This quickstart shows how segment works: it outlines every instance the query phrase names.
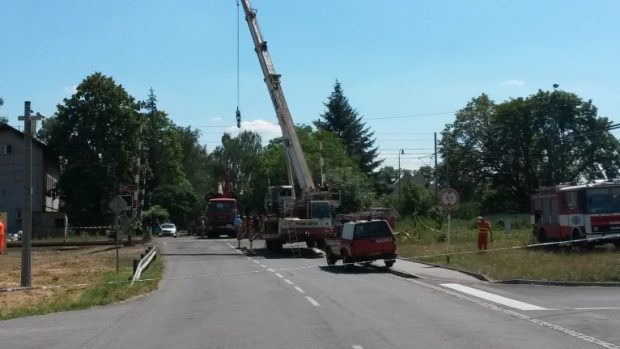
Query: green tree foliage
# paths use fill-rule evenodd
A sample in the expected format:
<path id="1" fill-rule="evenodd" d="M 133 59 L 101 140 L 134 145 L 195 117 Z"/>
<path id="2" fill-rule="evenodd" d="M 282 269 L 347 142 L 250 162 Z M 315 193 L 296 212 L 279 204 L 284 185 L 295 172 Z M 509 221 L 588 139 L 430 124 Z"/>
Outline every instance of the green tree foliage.
<path id="1" fill-rule="evenodd" d="M 192 185 L 198 197 L 203 198 L 209 190 L 209 182 L 210 174 L 208 171 L 208 156 L 206 148 L 200 144 L 201 131 L 197 129 L 192 130 L 191 127 L 177 127 L 182 157 L 181 162 L 187 178 Z"/>
<path id="2" fill-rule="evenodd" d="M 497 104 L 484 95 L 474 98 L 462 109 L 457 112 L 455 122 L 446 126 L 440 145 L 443 163 L 438 171 L 442 184 L 452 186 L 459 190 L 463 199 L 481 201 L 486 212 L 501 210 L 527 211 L 529 204 L 529 196 L 533 190 L 541 185 L 550 185 L 566 182 L 576 182 L 595 178 L 603 173 L 610 178 L 617 177 L 620 166 L 620 144 L 609 132 L 611 123 L 607 118 L 598 116 L 596 107 L 589 101 L 585 101 L 576 95 L 563 91 L 539 91 L 530 97 L 513 99 Z"/>
<path id="3" fill-rule="evenodd" d="M 185 173 L 182 162 L 182 150 L 180 139 L 179 131 L 169 118 L 166 113 L 157 109 L 157 100 L 151 88 L 147 101 L 141 103 L 144 110 L 142 114 L 143 129 L 142 133 L 143 145 L 143 157 L 146 180 L 146 187 L 149 192 L 154 189 L 164 185 L 176 185 L 182 182 L 185 178 Z"/>
<path id="4" fill-rule="evenodd" d="M 6 117 L 0 116 L 0 124 L 1 124 L 5 123 L 4 124 L 8 123 L 8 119 Z M 3 106 L 4 102 L 2 98 L 0 96 L 0 109 Z"/>
<path id="5" fill-rule="evenodd" d="M 239 199 L 242 206 L 252 205 L 258 195 L 263 196 L 266 188 L 259 185 L 260 179 L 260 175 L 258 169 L 262 151 L 261 137 L 257 133 L 248 131 L 243 131 L 237 137 L 233 137 L 229 134 L 223 134 L 221 141 L 221 145 L 215 148 L 210 157 L 210 168 L 214 181 L 211 182 L 213 192 L 217 192 L 220 188 L 224 191 L 228 190 Z"/>
<path id="6" fill-rule="evenodd" d="M 375 176 L 378 186 L 380 189 L 379 194 L 386 195 L 393 193 L 392 185 L 397 181 L 399 175 L 398 173 L 398 169 L 391 166 L 384 166 L 386 167 L 381 167 Z"/>
<path id="7" fill-rule="evenodd" d="M 356 167 L 352 166 L 338 167 L 330 170 L 327 174 L 327 178 L 331 189 L 339 191 L 341 195 L 341 201 L 340 212 L 355 212 L 369 208 L 375 200 L 375 195 L 373 186 L 367 176 Z"/>
<path id="8" fill-rule="evenodd" d="M 374 198 L 374 192 L 368 178 L 348 155 L 342 140 L 334 133 L 324 130 L 314 130 L 309 126 L 297 126 L 296 129 L 305 157 L 316 184 L 320 184 L 320 159 L 321 155 L 320 146 L 321 141 L 323 146 L 324 165 L 323 170 L 326 177 L 326 183 L 331 190 L 340 191 L 342 198 L 341 212 L 353 212 L 370 206 Z M 263 196 L 267 185 L 282 185 L 288 183 L 286 168 L 286 163 L 284 159 L 283 143 L 281 137 L 273 140 L 266 146 L 262 157 L 260 170 L 263 180 L 269 183 L 263 183 Z"/>
<path id="9" fill-rule="evenodd" d="M 374 135 L 362 120 L 362 118 L 355 109 L 350 106 L 348 99 L 344 94 L 340 82 L 336 81 L 333 91 L 324 105 L 328 109 L 321 115 L 321 119 L 314 122 L 316 127 L 332 132 L 338 136 L 343 142 L 349 155 L 356 161 L 363 172 L 370 176 L 373 172 L 382 162 L 377 160 L 378 152 L 378 148 L 374 146 L 375 142 Z"/>
<path id="10" fill-rule="evenodd" d="M 142 218 L 143 226 L 151 226 L 151 227 L 160 225 L 162 223 L 169 221 L 170 215 L 168 211 L 164 207 L 157 205 L 153 205 L 149 209 L 142 212 Z"/>
<path id="11" fill-rule="evenodd" d="M 121 85 L 117 85 L 113 79 L 97 72 L 89 76 L 80 83 L 75 94 L 58 105 L 55 115 L 43 123 L 45 140 L 54 152 L 62 157 L 62 171 L 58 185 L 66 211 L 74 225 L 91 225 L 111 222 L 112 217 L 107 204 L 118 191 L 119 185 L 132 183 L 133 160 L 137 152 L 137 145 L 139 125 L 138 105 Z"/>
<path id="12" fill-rule="evenodd" d="M 400 215 L 407 215 L 414 214 L 423 217 L 427 217 L 436 213 L 437 211 L 437 200 L 434 195 L 428 189 L 421 185 L 413 182 L 408 182 L 402 189 Z"/>
<path id="13" fill-rule="evenodd" d="M 154 205 L 158 205 L 165 208 L 169 212 L 171 221 L 181 227 L 186 228 L 189 221 L 196 217 L 200 213 L 195 211 L 197 207 L 200 207 L 200 200 L 195 193 L 193 187 L 187 179 L 183 179 L 179 184 L 164 184 L 154 189 L 152 200 Z"/>

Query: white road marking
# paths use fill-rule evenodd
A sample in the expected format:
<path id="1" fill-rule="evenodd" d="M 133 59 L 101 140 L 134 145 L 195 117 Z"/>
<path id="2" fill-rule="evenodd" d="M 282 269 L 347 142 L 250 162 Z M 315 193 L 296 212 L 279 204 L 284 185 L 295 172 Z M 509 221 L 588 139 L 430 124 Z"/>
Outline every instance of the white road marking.
<path id="1" fill-rule="evenodd" d="M 293 285 L 295 284 L 291 281 L 287 279 L 284 279 L 284 281 L 288 283 L 289 285 Z"/>
<path id="2" fill-rule="evenodd" d="M 524 310 L 548 310 L 545 308 L 541 307 L 516 300 L 491 293 L 466 286 L 458 284 L 449 283 L 440 285 L 461 292 L 480 298 L 499 304 L 507 306 L 515 309 Z"/>
<path id="3" fill-rule="evenodd" d="M 267 268 L 267 266 L 263 264 L 260 264 L 261 267 L 266 268 Z"/>
<path id="4" fill-rule="evenodd" d="M 226 243 L 230 248 L 234 249 L 233 245 L 229 244 L 231 243 Z"/>
<path id="5" fill-rule="evenodd" d="M 274 272 L 274 270 L 270 268 L 266 269 L 270 272 Z"/>
<path id="6" fill-rule="evenodd" d="M 304 294 L 305 292 L 304 290 L 297 286 L 293 287 L 300 293 Z"/>
<path id="7" fill-rule="evenodd" d="M 468 301 L 489 309 L 494 310 L 515 318 L 530 322 L 537 325 L 555 330 L 586 342 L 595 344 L 608 349 L 620 349 L 620 347 L 612 343 L 606 342 L 597 338 L 586 335 L 582 333 L 565 328 L 554 324 L 530 317 L 521 313 L 496 306 L 492 304 L 483 302 L 481 300 L 469 297 L 459 293 L 455 292 L 417 280 L 405 278 L 394 275 L 392 276 L 418 285 L 424 287 L 464 300 Z"/>
<path id="8" fill-rule="evenodd" d="M 572 308 L 575 310 L 620 310 L 620 307 L 581 307 L 579 308 Z"/>
<path id="9" fill-rule="evenodd" d="M 352 348 L 355 349 L 364 349 L 362 346 L 358 345 L 353 345 Z"/>
<path id="10" fill-rule="evenodd" d="M 280 278 L 284 278 L 283 275 L 282 275 L 279 273 L 275 273 L 276 276 Z"/>
<path id="11" fill-rule="evenodd" d="M 260 264 L 260 262 L 256 260 L 253 260 L 254 263 L 259 264 Z"/>
<path id="12" fill-rule="evenodd" d="M 316 307 L 320 307 L 320 304 L 315 300 L 311 297 L 309 296 L 304 297 L 314 306 Z"/>

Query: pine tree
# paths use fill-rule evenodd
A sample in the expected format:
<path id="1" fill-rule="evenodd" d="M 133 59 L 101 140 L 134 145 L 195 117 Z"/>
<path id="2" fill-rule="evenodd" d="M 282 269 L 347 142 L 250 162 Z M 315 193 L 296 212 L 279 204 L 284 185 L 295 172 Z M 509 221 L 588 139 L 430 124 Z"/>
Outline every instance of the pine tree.
<path id="1" fill-rule="evenodd" d="M 351 107 L 347 98 L 343 92 L 340 82 L 336 80 L 333 91 L 329 97 L 327 103 L 324 103 L 327 109 L 321 116 L 322 120 L 315 121 L 315 126 L 334 133 L 343 141 L 348 153 L 354 160 L 358 162 L 361 169 L 366 174 L 371 175 L 376 168 L 383 162 L 377 159 L 378 148 L 374 146 L 375 140 L 373 139 L 374 133 L 366 125 L 362 120 L 362 118 L 355 109 Z"/>

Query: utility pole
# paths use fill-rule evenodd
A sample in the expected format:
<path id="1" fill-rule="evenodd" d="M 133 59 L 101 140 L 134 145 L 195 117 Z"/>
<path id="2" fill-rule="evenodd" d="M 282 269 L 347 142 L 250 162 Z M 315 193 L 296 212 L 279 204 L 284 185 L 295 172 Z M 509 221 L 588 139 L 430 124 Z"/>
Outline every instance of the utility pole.
<path id="1" fill-rule="evenodd" d="M 137 154 L 135 159 L 134 178 L 134 185 L 132 214 L 133 222 L 132 227 L 129 228 L 128 237 L 128 242 L 131 243 L 131 232 L 132 228 L 136 226 L 139 221 L 141 217 L 143 202 L 142 203 L 143 198 L 140 184 L 142 148 L 142 139 L 143 121 L 143 117 L 140 115 L 139 123 L 140 121 L 139 129 Z"/>
<path id="2" fill-rule="evenodd" d="M 437 193 L 438 188 L 437 173 L 437 134 L 438 133 L 434 132 L 434 169 L 433 173 L 434 183 L 434 193 L 436 198 L 437 198 L 438 192 Z"/>
<path id="3" fill-rule="evenodd" d="M 400 157 L 403 153 L 404 155 L 404 149 L 400 149 L 398 155 L 398 198 L 397 209 L 400 214 L 401 190 L 401 168 Z"/>
<path id="4" fill-rule="evenodd" d="M 39 113 L 32 117 L 31 102 L 25 100 L 24 109 L 24 115 L 17 118 L 24 121 L 24 177 L 22 215 L 22 252 L 21 275 L 21 287 L 31 287 L 31 250 L 32 228 L 32 196 L 33 192 L 32 181 L 32 135 L 36 130 L 36 121 L 45 118 Z"/>

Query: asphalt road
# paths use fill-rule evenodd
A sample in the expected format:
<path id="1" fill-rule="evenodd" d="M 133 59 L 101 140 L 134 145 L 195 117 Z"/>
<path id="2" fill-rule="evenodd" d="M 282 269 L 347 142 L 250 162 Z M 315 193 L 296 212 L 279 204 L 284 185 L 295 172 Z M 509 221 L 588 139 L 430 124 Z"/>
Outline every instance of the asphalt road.
<path id="1" fill-rule="evenodd" d="M 162 281 L 160 289 L 149 296 L 118 304 L 86 310 L 67 312 L 0 322 L 0 348 L 327 348 L 578 348 L 620 348 L 620 290 L 616 288 L 588 287 L 547 287 L 520 285 L 499 285 L 464 279 L 447 279 L 445 274 L 427 271 L 422 278 L 405 278 L 389 273 L 384 268 L 355 266 L 350 272 L 340 267 L 325 268 L 323 258 L 292 258 L 291 251 L 247 257 L 235 251 L 236 239 L 199 240 L 189 237 L 160 239 L 160 246 L 166 258 L 166 280 Z"/>

